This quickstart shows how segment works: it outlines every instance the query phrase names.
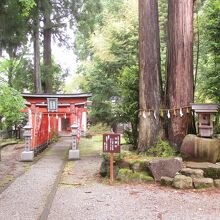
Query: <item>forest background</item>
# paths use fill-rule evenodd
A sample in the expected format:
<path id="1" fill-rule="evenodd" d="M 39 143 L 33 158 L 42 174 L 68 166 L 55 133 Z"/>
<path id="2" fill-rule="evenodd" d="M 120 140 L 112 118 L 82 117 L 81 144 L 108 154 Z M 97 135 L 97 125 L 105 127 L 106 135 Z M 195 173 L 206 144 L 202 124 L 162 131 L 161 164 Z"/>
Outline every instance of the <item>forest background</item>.
<path id="1" fill-rule="evenodd" d="M 12 125 L 21 123 L 23 115 L 16 111 L 23 107 L 20 92 L 27 91 L 41 93 L 66 92 L 93 92 L 92 100 L 93 105 L 90 111 L 90 122 L 94 124 L 100 122 L 113 125 L 117 123 L 131 123 L 132 130 L 126 131 L 128 141 L 137 147 L 139 115 L 139 93 L 138 89 L 139 79 L 139 39 L 138 0 L 96 0 L 76 1 L 66 0 L 62 1 L 56 0 L 3 0 L 0 4 L 0 49 L 1 55 L 8 54 L 2 57 L 0 63 L 0 91 L 1 95 L 0 104 L 1 129 L 9 129 Z M 193 51 L 194 102 L 214 102 L 220 105 L 220 96 L 219 92 L 220 84 L 220 2 L 216 0 L 196 0 L 194 7 L 194 42 Z M 65 86 L 65 79 L 69 73 L 53 60 L 52 39 L 63 47 L 70 47 L 71 41 L 67 35 L 70 30 L 75 33 L 74 51 L 78 58 L 78 68 L 71 81 Z M 167 74 L 167 47 L 168 33 L 167 35 L 168 0 L 158 0 L 160 37 L 160 49 L 162 84 L 163 89 L 165 93 Z M 219 117 L 216 117 L 216 132 L 220 131 Z"/>

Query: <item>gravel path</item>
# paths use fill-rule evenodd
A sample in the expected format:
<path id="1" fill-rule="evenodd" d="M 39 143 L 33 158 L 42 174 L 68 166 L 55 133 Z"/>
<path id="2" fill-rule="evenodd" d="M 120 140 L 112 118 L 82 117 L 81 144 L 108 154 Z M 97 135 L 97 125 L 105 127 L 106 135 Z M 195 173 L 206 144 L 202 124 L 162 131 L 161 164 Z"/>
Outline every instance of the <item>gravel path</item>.
<path id="1" fill-rule="evenodd" d="M 68 220 L 139 220 L 152 220 L 156 219 L 165 220 L 220 220 L 220 190 L 205 190 L 201 191 L 191 190 L 176 190 L 172 188 L 165 187 L 155 184 L 135 185 L 131 185 L 115 183 L 112 187 L 106 183 L 101 183 L 98 173 L 101 161 L 100 157 L 89 156 L 91 157 L 82 157 L 79 161 L 67 163 L 62 176 L 62 179 L 56 193 L 48 218 L 50 220 L 59 220 L 63 219 Z"/>
<path id="2" fill-rule="evenodd" d="M 71 220 L 117 220 L 147 220 L 161 219 L 172 220 L 210 220 L 220 220 L 220 193 L 209 195 L 209 193 L 198 193 L 190 191 L 178 191 L 153 185 L 141 186 L 142 185 L 130 186 L 126 185 L 114 186 L 109 186 L 97 183 L 86 186 L 75 188 L 67 188 L 61 187 L 57 192 L 49 217 L 50 220 L 56 220 L 60 219 Z"/>
<path id="3" fill-rule="evenodd" d="M 25 220 L 38 219 L 43 211 L 46 205 L 48 197 L 53 187 L 56 182 L 58 174 L 62 170 L 64 162 L 63 159 L 66 154 L 66 150 L 70 147 L 70 139 L 64 139 L 61 144 L 59 142 L 51 146 L 49 150 L 45 153 L 43 158 L 39 160 L 36 164 L 32 165 L 28 171 L 23 175 L 17 178 L 6 190 L 1 193 L 0 198 L 0 219 L 9 220 L 20 219 Z"/>

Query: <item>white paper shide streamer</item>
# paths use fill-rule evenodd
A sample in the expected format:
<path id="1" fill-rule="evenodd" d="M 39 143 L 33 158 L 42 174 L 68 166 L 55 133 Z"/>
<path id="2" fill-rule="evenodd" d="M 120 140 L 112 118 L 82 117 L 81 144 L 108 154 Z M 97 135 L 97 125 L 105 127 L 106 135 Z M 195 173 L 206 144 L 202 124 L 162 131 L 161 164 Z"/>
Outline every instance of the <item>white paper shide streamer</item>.
<path id="1" fill-rule="evenodd" d="M 170 117 L 170 111 L 168 109 L 167 116 L 169 119 Z"/>
<path id="2" fill-rule="evenodd" d="M 154 111 L 154 117 L 156 121 L 157 118 L 156 111 Z"/>
<path id="3" fill-rule="evenodd" d="M 183 112 L 181 107 L 180 109 L 180 116 L 182 119 L 183 116 Z"/>

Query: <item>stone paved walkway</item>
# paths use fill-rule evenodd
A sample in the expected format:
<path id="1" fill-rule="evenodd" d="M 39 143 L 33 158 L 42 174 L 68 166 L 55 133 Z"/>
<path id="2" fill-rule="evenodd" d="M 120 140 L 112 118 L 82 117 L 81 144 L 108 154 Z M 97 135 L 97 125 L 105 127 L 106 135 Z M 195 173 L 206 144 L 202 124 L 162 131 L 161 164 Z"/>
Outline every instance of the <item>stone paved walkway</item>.
<path id="1" fill-rule="evenodd" d="M 0 220 L 14 220 L 18 219 L 25 220 L 32 220 L 39 219 L 48 202 L 48 197 L 52 191 L 59 177 L 59 174 L 62 170 L 65 156 L 70 145 L 71 139 L 66 138 L 55 144 L 50 147 L 45 154 L 36 164 L 32 165 L 28 171 L 24 174 L 16 179 L 7 189 L 0 194 Z"/>

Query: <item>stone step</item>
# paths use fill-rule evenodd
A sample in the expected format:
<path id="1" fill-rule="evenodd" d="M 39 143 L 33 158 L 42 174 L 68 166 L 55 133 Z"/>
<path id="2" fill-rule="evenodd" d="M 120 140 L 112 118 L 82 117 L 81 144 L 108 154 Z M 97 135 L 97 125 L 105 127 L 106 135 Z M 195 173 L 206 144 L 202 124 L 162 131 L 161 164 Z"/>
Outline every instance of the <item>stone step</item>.
<path id="1" fill-rule="evenodd" d="M 188 168 L 184 168 L 179 172 L 182 174 L 186 176 L 190 176 L 192 178 L 203 178 L 204 172 L 202 169 L 194 169 Z"/>
<path id="2" fill-rule="evenodd" d="M 214 183 L 212 178 L 193 178 L 193 182 L 194 188 L 198 189 L 207 188 L 212 188 L 214 187 Z"/>
<path id="3" fill-rule="evenodd" d="M 220 179 L 220 163 L 216 163 L 216 164 L 208 162 L 187 162 L 185 163 L 186 167 L 186 168 L 195 169 L 199 169 L 204 171 L 204 177 L 208 178 L 219 179 Z"/>

